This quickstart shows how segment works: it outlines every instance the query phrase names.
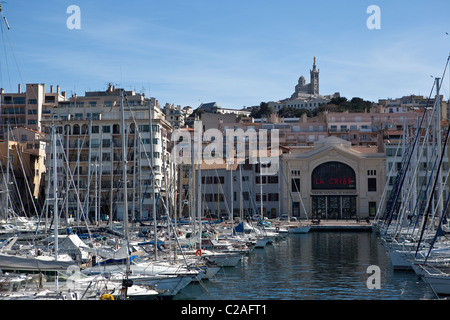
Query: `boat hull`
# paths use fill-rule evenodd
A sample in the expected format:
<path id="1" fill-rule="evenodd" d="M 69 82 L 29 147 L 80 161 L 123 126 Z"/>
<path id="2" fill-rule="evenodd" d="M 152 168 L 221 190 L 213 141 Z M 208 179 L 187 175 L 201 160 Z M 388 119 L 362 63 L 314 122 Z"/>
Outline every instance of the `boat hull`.
<path id="1" fill-rule="evenodd" d="M 57 271 L 67 271 L 68 267 L 77 266 L 77 262 L 73 261 L 60 260 L 56 261 L 54 258 L 50 257 L 45 258 L 41 257 L 27 257 L 5 254 L 0 254 L 0 270 L 7 271 L 30 271 L 43 272 L 50 271 L 48 272 Z"/>
<path id="2" fill-rule="evenodd" d="M 300 226 L 302 227 L 297 227 L 289 228 L 289 230 L 288 232 L 292 234 L 301 234 L 308 233 L 310 231 L 311 227 L 309 226 Z"/>

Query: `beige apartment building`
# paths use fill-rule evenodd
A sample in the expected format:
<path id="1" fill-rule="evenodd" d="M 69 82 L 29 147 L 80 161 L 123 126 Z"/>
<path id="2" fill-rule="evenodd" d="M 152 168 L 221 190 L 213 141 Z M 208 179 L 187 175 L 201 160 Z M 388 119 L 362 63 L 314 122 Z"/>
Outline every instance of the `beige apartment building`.
<path id="1" fill-rule="evenodd" d="M 1 135 L 6 131 L 6 125 L 10 124 L 10 128 L 17 127 L 24 127 L 41 132 L 43 132 L 42 122 L 49 118 L 51 113 L 51 109 L 58 106 L 59 102 L 67 100 L 65 92 L 60 92 L 59 84 L 54 91 L 54 85 L 50 86 L 49 92 L 46 92 L 46 88 L 45 84 L 25 84 L 25 92 L 19 83 L 17 92 L 6 93 L 4 89 L 0 89 L 1 103 L 1 115 L 0 113 Z"/>
<path id="2" fill-rule="evenodd" d="M 38 214 L 39 208 L 37 201 L 42 190 L 41 179 L 45 173 L 45 149 L 44 134 L 36 131 L 24 128 L 16 128 L 9 131 L 9 139 L 0 141 L 0 157 L 3 181 L 9 178 L 8 190 L 11 210 L 8 214 L 17 214 L 29 216 Z M 2 204 L 6 206 L 6 192 L 4 192 L 1 197 Z M 7 146 L 9 146 L 9 172 L 7 172 L 7 155 L 8 153 Z M 6 184 L 2 183 L 1 190 L 6 191 Z M 24 142 L 17 142 L 18 138 Z"/>

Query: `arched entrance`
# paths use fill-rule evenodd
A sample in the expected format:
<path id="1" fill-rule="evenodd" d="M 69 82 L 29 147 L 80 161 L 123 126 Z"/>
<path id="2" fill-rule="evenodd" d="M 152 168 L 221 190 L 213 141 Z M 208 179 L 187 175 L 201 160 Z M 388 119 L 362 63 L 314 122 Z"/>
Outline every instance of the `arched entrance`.
<path id="1" fill-rule="evenodd" d="M 356 195 L 353 190 L 356 190 L 356 176 L 355 172 L 351 167 L 344 163 L 333 161 L 321 164 L 314 169 L 311 176 L 311 184 L 313 193 L 312 198 L 312 215 L 313 219 L 347 219 L 356 218 Z"/>

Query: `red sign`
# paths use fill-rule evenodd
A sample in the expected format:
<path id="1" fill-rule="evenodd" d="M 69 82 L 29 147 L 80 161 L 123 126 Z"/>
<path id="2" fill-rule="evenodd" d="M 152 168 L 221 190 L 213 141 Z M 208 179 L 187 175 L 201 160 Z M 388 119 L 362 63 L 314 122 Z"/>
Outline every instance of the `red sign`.
<path id="1" fill-rule="evenodd" d="M 354 184 L 354 180 L 351 178 L 329 178 L 328 180 L 320 178 L 315 178 L 314 184 L 317 185 L 325 185 L 327 181 L 328 185 L 350 185 Z"/>

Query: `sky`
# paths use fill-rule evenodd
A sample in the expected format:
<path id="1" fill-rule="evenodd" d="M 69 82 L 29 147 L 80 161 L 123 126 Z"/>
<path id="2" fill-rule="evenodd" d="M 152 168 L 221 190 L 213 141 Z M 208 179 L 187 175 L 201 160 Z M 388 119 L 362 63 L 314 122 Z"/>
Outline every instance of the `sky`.
<path id="1" fill-rule="evenodd" d="M 413 94 L 430 96 L 435 77 L 442 77 L 450 51 L 450 0 L 320 0 L 314 1 L 292 0 L 225 0 L 168 0 L 164 1 L 142 0 L 119 1 L 59 0 L 0 0 L 3 16 L 7 19 L 10 29 L 2 22 L 2 48 L 0 52 L 0 85 L 7 92 L 16 92 L 18 83 L 45 83 L 47 88 L 58 85 L 68 94 L 84 95 L 85 91 L 104 91 L 109 83 L 156 98 L 162 106 L 166 103 L 197 108 L 201 103 L 216 102 L 224 108 L 240 108 L 258 105 L 263 101 L 276 101 L 290 97 L 301 74 L 309 81 L 309 73 L 315 56 L 320 70 L 320 93 L 325 95 L 338 92 L 346 98 L 359 97 L 371 101 Z M 71 4 L 79 7 L 80 29 L 68 29 L 67 20 L 73 21 L 73 11 L 66 12 Z M 445 73 L 441 92 L 447 100 L 450 90 L 449 73 Z M 366 24 L 374 18 L 379 18 L 380 29 L 370 29 Z M 379 16 L 366 10 L 372 5 L 379 6 Z"/>

